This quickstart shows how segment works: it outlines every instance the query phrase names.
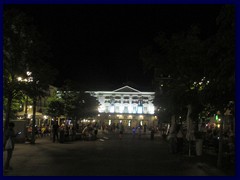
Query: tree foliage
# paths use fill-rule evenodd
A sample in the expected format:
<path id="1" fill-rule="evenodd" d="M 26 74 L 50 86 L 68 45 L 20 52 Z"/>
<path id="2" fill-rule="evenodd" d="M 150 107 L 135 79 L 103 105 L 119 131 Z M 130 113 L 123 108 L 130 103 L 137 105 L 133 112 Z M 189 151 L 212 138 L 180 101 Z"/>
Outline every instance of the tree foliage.
<path id="1" fill-rule="evenodd" d="M 218 26 L 218 30 L 215 36 L 211 37 L 206 43 L 209 48 L 207 54 L 207 60 L 206 67 L 208 68 L 210 84 L 209 85 L 202 94 L 202 98 L 205 104 L 209 103 L 215 106 L 216 109 L 222 111 L 227 105 L 231 101 L 235 101 L 235 7 L 230 5 L 225 5 L 222 9 L 216 21 Z"/>
<path id="2" fill-rule="evenodd" d="M 217 110 L 222 110 L 225 105 L 230 101 L 234 100 L 235 88 L 235 45 L 234 41 L 235 37 L 234 10 L 234 6 L 223 6 L 223 8 L 216 20 L 218 27 L 217 32 L 210 38 L 202 38 L 200 29 L 196 26 L 192 25 L 187 32 L 179 32 L 171 35 L 167 35 L 163 32 L 160 32 L 154 40 L 154 44 L 145 48 L 140 51 L 140 57 L 144 64 L 145 69 L 155 71 L 155 81 L 156 97 L 154 101 L 156 106 L 160 106 L 164 105 L 172 114 L 179 112 L 188 104 L 192 104 L 194 108 L 193 109 L 192 116 L 197 118 L 197 114 L 205 107 L 211 106 L 209 107 L 215 106 Z"/>
<path id="3" fill-rule="evenodd" d="M 83 91 L 78 89 L 78 88 L 77 84 L 73 81 L 67 80 L 63 86 L 63 87 L 60 88 L 61 92 L 61 98 L 64 104 L 64 112 L 66 117 L 73 119 L 86 118 L 95 116 L 97 113 L 98 103 L 96 99 Z"/>
<path id="4" fill-rule="evenodd" d="M 23 13 L 15 9 L 9 8 L 4 8 L 4 40 L 3 55 L 4 63 L 3 61 L 4 69 L 3 73 L 4 81 L 4 96 L 7 102 L 6 101 L 5 115 L 6 113 L 5 122 L 5 129 L 9 121 L 12 107 L 12 102 L 15 97 L 22 93 L 26 94 L 32 98 L 36 98 L 44 95 L 44 91 L 48 88 L 48 86 L 52 81 L 56 71 L 46 63 L 48 59 L 50 52 L 48 47 L 33 24 L 33 20 Z M 28 81 L 30 77 L 26 75 L 27 70 L 31 72 L 31 81 Z M 17 77 L 21 77 L 27 81 L 19 81 Z"/>
<path id="5" fill-rule="evenodd" d="M 173 114 L 178 114 L 185 105 L 190 104 L 198 105 L 198 97 L 196 96 L 198 92 L 197 90 L 191 88 L 193 83 L 197 81 L 198 82 L 201 78 L 205 76 L 205 70 L 203 64 L 203 60 L 206 58 L 204 53 L 205 49 L 202 39 L 200 37 L 200 29 L 196 26 L 192 26 L 188 32 L 182 32 L 174 34 L 168 38 L 165 33 L 161 33 L 155 38 L 155 42 L 154 47 L 150 48 L 149 47 L 141 52 L 141 56 L 143 61 L 147 68 L 154 68 L 155 73 L 156 91 L 161 91 L 158 92 L 154 102 L 157 107 L 166 101 L 164 105 L 167 110 Z"/>

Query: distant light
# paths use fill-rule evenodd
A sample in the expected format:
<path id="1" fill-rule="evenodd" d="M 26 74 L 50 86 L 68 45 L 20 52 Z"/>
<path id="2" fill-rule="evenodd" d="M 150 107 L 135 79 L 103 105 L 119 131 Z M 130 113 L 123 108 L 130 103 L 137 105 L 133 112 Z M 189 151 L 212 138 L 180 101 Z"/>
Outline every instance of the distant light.
<path id="1" fill-rule="evenodd" d="M 29 77 L 32 73 L 33 72 L 28 71 L 26 73 Z"/>
<path id="2" fill-rule="evenodd" d="M 33 77 L 29 77 L 28 80 L 28 82 L 33 82 Z"/>
<path id="3" fill-rule="evenodd" d="M 22 81 L 22 77 L 18 77 L 17 79 L 18 81 Z"/>

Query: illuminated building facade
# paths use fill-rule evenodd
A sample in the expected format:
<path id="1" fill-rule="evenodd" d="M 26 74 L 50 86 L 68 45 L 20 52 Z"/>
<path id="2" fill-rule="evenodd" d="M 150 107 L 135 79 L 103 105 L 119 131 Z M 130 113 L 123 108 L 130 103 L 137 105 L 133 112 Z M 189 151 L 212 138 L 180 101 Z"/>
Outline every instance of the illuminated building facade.
<path id="1" fill-rule="evenodd" d="M 104 123 L 109 125 L 116 124 L 122 122 L 126 126 L 130 128 L 138 126 L 139 124 L 144 125 L 151 126 L 156 125 L 156 116 L 154 116 L 154 108 L 153 101 L 155 93 L 153 92 L 142 92 L 129 86 L 124 86 L 124 87 L 117 89 L 113 91 L 86 91 L 86 93 L 90 93 L 92 96 L 96 97 L 100 105 L 98 109 L 99 113 L 97 118 L 99 122 Z"/>

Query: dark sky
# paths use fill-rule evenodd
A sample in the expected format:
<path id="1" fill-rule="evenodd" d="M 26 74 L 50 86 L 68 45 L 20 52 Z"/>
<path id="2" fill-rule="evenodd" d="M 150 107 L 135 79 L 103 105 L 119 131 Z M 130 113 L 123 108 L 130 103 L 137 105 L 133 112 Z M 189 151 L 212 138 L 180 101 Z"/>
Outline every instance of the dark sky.
<path id="1" fill-rule="evenodd" d="M 54 56 L 50 63 L 60 71 L 55 84 L 60 86 L 65 79 L 71 79 L 76 81 L 87 89 L 91 88 L 98 89 L 121 87 L 125 82 L 129 81 L 136 85 L 136 88 L 144 89 L 151 86 L 152 77 L 152 73 L 148 72 L 144 74 L 142 64 L 139 58 L 139 49 L 150 44 L 159 31 L 163 31 L 170 34 L 187 29 L 192 24 L 199 24 L 204 36 L 208 36 L 215 32 L 215 21 L 220 9 L 221 5 L 79 5 L 56 5 L 14 5 L 33 17 L 39 30 L 51 44 Z"/>

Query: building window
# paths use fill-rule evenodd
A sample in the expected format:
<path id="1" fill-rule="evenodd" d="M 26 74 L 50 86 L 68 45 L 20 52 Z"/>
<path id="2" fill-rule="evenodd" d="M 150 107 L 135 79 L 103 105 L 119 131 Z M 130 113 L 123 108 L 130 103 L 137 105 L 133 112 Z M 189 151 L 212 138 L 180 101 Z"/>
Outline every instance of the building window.
<path id="1" fill-rule="evenodd" d="M 138 100 L 138 97 L 137 96 L 133 96 L 132 99 L 134 100 Z"/>
<path id="2" fill-rule="evenodd" d="M 135 105 L 133 108 L 133 113 L 137 113 L 137 107 Z"/>
<path id="3" fill-rule="evenodd" d="M 119 106 L 116 106 L 115 108 L 115 112 L 118 113 L 119 113 Z"/>
<path id="4" fill-rule="evenodd" d="M 144 113 L 147 114 L 147 107 L 144 107 Z"/>
<path id="5" fill-rule="evenodd" d="M 114 107 L 113 104 L 110 108 L 110 113 L 114 113 Z"/>
<path id="6" fill-rule="evenodd" d="M 106 113 L 110 112 L 109 111 L 109 106 L 106 106 Z"/>
<path id="7" fill-rule="evenodd" d="M 126 106 L 125 105 L 123 113 L 128 113 L 128 107 Z"/>
<path id="8" fill-rule="evenodd" d="M 129 106 L 128 107 L 128 112 L 131 113 L 133 112 L 133 109 L 131 105 Z"/>
<path id="9" fill-rule="evenodd" d="M 138 114 L 142 114 L 143 112 L 143 107 L 142 106 L 138 106 L 137 114 L 138 112 Z"/>
<path id="10" fill-rule="evenodd" d="M 116 100 L 120 100 L 122 98 L 120 96 L 116 96 L 115 99 Z"/>

